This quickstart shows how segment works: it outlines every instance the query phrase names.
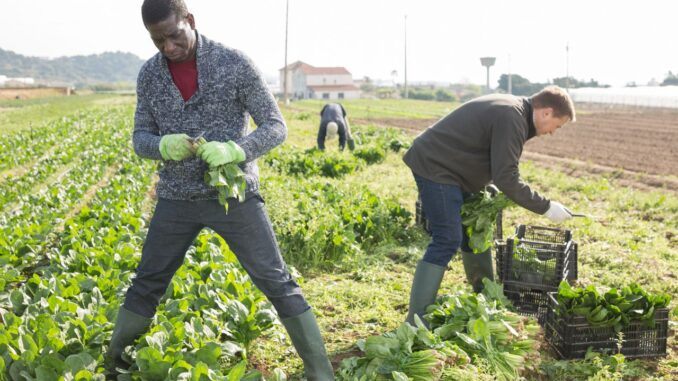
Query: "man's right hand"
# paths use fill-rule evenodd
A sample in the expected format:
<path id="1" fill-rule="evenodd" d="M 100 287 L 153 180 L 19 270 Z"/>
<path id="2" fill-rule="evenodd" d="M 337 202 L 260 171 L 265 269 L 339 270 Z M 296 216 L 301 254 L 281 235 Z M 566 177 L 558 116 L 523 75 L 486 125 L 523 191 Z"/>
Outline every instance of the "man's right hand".
<path id="1" fill-rule="evenodd" d="M 551 220 L 556 223 L 561 223 L 572 217 L 571 213 L 561 204 L 551 200 L 549 208 L 544 215 Z"/>
<path id="2" fill-rule="evenodd" d="M 162 158 L 166 160 L 180 161 L 193 156 L 192 146 L 189 140 L 189 136 L 185 134 L 169 134 L 162 137 L 160 141 L 159 148 Z"/>

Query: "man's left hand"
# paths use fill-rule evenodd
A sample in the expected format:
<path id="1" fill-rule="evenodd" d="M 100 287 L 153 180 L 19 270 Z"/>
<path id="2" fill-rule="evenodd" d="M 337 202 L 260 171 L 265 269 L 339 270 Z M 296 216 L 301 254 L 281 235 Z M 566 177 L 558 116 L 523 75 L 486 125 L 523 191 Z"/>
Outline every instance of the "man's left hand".
<path id="1" fill-rule="evenodd" d="M 245 152 L 234 141 L 222 142 L 213 141 L 204 144 L 199 147 L 196 152 L 196 155 L 206 162 L 207 162 L 210 167 L 214 167 L 230 163 L 239 163 L 245 160 L 246 158 Z"/>

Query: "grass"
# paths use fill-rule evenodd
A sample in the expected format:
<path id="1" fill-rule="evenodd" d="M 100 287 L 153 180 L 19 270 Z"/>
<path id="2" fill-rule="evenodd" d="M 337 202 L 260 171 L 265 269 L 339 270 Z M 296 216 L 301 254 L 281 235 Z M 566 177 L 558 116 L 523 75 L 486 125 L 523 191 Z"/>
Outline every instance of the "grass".
<path id="1" fill-rule="evenodd" d="M 80 95 L 42 98 L 13 100 L 0 100 L 0 131 L 7 133 L 29 128 L 39 127 L 40 125 L 63 116 L 72 114 L 76 111 L 92 107 L 102 106 L 116 104 L 133 104 L 135 101 L 135 97 L 129 96 L 122 96 L 106 94 L 93 94 L 89 95 Z"/>
<path id="2" fill-rule="evenodd" d="M 340 101 L 347 111 L 349 119 L 358 118 L 395 118 L 426 119 L 439 118 L 447 114 L 459 105 L 458 103 L 448 102 L 436 102 L 416 100 L 372 99 L 349 99 Z M 307 112 L 314 117 L 319 116 L 319 113 L 323 106 L 330 101 L 325 100 L 310 99 L 292 103 L 289 108 L 291 110 L 298 110 Z"/>
<path id="3" fill-rule="evenodd" d="M 541 167 L 538 162 L 527 162 L 521 165 L 521 174 L 535 189 L 577 211 L 592 215 L 593 219 L 572 219 L 563 226 L 571 230 L 579 244 L 579 284 L 595 284 L 598 288 L 615 287 L 634 281 L 651 291 L 663 291 L 678 297 L 678 198 L 675 194 L 661 191 L 638 191 L 620 186 L 612 176 L 593 175 L 586 177 L 572 178 L 563 173 Z M 309 271 L 302 274 L 301 286 L 316 314 L 331 357 L 337 360 L 353 354 L 356 340 L 395 329 L 405 319 L 414 266 L 421 257 L 428 242 L 427 236 L 420 234 L 403 246 L 387 242 L 377 247 L 362 258 L 355 268 L 349 271 Z M 110 95 L 91 95 L 70 97 L 0 102 L 0 131 L 7 132 L 42 123 L 80 110 L 108 104 L 133 103 L 135 98 Z M 342 178 L 326 180 L 351 186 L 364 185 L 380 196 L 396 198 L 414 214 L 416 188 L 411 173 L 402 161 L 402 151 L 398 153 L 389 152 L 384 161 Z M 280 326 L 255 342 L 249 352 L 250 364 L 268 373 L 279 367 L 289 375 L 289 381 L 302 379 L 301 362 Z M 350 116 L 358 118 L 373 117 L 396 118 L 435 118 L 445 115 L 453 105 L 435 102 L 413 101 L 352 100 L 343 102 Z M 319 118 L 318 113 L 324 102 L 307 100 L 283 109 L 289 129 L 289 137 L 284 145 L 299 148 L 314 148 Z M 678 353 L 674 352 L 676 341 L 675 333 L 671 332 L 669 342 L 669 355 L 663 359 L 627 363 L 642 370 L 638 379 L 674 379 L 678 373 Z M 519 223 L 550 226 L 549 220 L 519 208 L 505 212 L 504 231 L 508 233 Z M 460 258 L 456 256 L 450 264 L 440 292 L 445 293 L 457 287 L 467 287 Z M 678 310 L 673 309 L 671 328 L 678 322 Z M 262 164 L 261 176 L 263 183 L 270 174 Z M 549 363 L 554 363 L 545 350 L 541 359 Z M 328 144 L 328 150 L 337 150 L 336 140 Z M 544 376 L 532 375 L 528 379 L 545 380 Z M 355 123 L 351 129 L 358 131 L 365 127 Z M 578 367 L 577 362 L 568 362 L 572 369 Z"/>

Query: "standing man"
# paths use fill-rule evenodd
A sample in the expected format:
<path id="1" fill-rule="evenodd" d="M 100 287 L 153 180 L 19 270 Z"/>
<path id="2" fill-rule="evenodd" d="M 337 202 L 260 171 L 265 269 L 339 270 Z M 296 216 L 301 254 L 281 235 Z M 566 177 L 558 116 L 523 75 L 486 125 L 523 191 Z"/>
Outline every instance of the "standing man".
<path id="1" fill-rule="evenodd" d="M 259 189 L 258 169 L 255 160 L 285 140 L 287 131 L 279 108 L 255 66 L 243 53 L 215 42 L 196 32 L 194 16 L 189 12 L 183 0 L 144 0 L 142 7 L 142 19 L 159 53 L 146 62 L 139 72 L 137 87 L 137 103 L 133 141 L 135 151 L 140 157 L 162 161 L 157 188 L 158 200 L 149 228 L 140 263 L 119 312 L 107 355 L 107 364 L 126 367 L 121 358 L 122 351 L 148 329 L 160 299 L 176 271 L 182 264 L 187 250 L 202 229 L 208 226 L 224 238 L 254 283 L 273 304 L 304 364 L 307 380 L 333 380 L 334 376 L 314 314 L 288 270 L 279 250 Z M 204 183 L 203 176 L 208 167 L 237 162 L 246 174 L 246 200 L 241 203 L 229 198 L 228 215 L 217 199 L 217 191 Z M 203 133 L 207 141 L 194 154 L 189 138 Z M 248 134 L 249 113 L 258 127 Z"/>
<path id="2" fill-rule="evenodd" d="M 551 134 L 569 122 L 575 121 L 575 112 L 572 100 L 564 90 L 555 86 L 550 86 L 529 98 L 500 94 L 487 95 L 467 102 L 419 135 L 403 158 L 413 172 L 422 202 L 423 211 L 429 221 L 432 234 L 432 239 L 416 269 L 410 295 L 410 307 L 407 321 L 413 323 L 415 314 L 422 316 L 427 306 L 433 303 L 448 263 L 461 245 L 466 275 L 476 291 L 482 290 L 482 277 L 492 278 L 491 250 L 474 255 L 467 244 L 468 238 L 464 239 L 460 213 L 464 194 L 480 191 L 490 182 L 517 204 L 535 213 L 544 215 L 556 223 L 561 223 L 571 217 L 567 209 L 558 202 L 550 201 L 537 193 L 521 180 L 518 165 L 525 142 L 535 136 Z"/>
<path id="3" fill-rule="evenodd" d="M 346 111 L 341 104 L 335 103 L 327 103 L 320 112 L 321 120 L 317 140 L 318 147 L 321 151 L 325 149 L 325 142 L 326 138 L 332 138 L 338 134 L 339 136 L 339 148 L 343 151 L 345 147 L 346 143 L 348 143 L 349 148 L 352 152 L 355 147 L 351 134 Z"/>

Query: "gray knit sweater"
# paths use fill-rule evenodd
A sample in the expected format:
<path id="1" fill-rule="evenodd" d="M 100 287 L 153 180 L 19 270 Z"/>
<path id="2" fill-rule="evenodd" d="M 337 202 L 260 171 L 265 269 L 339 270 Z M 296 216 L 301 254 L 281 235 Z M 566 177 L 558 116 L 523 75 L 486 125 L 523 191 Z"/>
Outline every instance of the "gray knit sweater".
<path id="1" fill-rule="evenodd" d="M 197 50 L 198 90 L 188 101 L 184 101 L 172 78 L 165 58 L 159 53 L 147 61 L 140 70 L 137 82 L 137 102 L 133 143 L 135 152 L 142 157 L 161 161 L 157 194 L 161 198 L 176 200 L 201 200 L 217 198 L 217 191 L 204 183 L 204 176 L 207 166 L 201 159 L 194 157 L 181 161 L 163 161 L 159 149 L 159 143 L 162 135 L 184 133 L 193 137 L 203 132 L 207 141 L 235 141 L 246 153 L 246 161 L 240 166 L 246 174 L 247 192 L 257 191 L 259 186 L 258 169 L 255 159 L 285 141 L 287 131 L 283 118 L 275 100 L 254 64 L 241 52 L 212 41 L 196 32 L 197 38 Z M 251 131 L 248 127 L 250 114 L 257 128 Z"/>

